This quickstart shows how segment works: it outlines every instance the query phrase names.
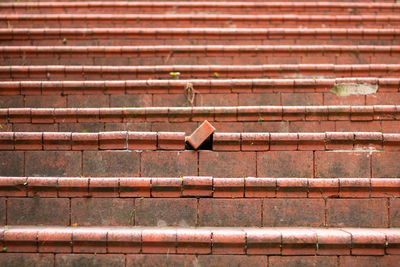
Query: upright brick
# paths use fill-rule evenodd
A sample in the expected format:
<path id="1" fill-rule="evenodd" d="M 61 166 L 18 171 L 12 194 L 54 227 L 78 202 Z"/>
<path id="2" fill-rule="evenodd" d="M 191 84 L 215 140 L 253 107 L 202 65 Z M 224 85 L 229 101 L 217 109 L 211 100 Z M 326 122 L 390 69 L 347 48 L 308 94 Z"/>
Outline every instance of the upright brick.
<path id="1" fill-rule="evenodd" d="M 339 265 L 340 267 L 351 266 L 379 266 L 394 267 L 398 266 L 398 264 L 400 260 L 400 256 L 394 255 L 386 255 L 384 256 L 343 256 L 339 257 Z"/>
<path id="2" fill-rule="evenodd" d="M 4 198 L 0 198 L 0 225 L 5 225 L 6 223 L 6 199 Z"/>
<path id="3" fill-rule="evenodd" d="M 225 152 L 203 151 L 199 151 L 199 175 L 207 175 L 215 177 L 243 177 L 256 176 L 256 152 Z"/>
<path id="4" fill-rule="evenodd" d="M 0 151 L 0 175 L 3 176 L 24 176 L 24 152 L 6 151 Z"/>
<path id="5" fill-rule="evenodd" d="M 189 176 L 198 175 L 197 170 L 197 152 L 193 151 L 184 151 L 180 152 L 170 151 L 147 151 L 141 153 L 141 175 L 144 177 L 170 177 Z"/>
<path id="6" fill-rule="evenodd" d="M 83 176 L 100 177 L 113 177 L 117 176 L 126 177 L 136 177 L 140 175 L 140 153 L 133 151 L 83 151 Z"/>
<path id="7" fill-rule="evenodd" d="M 15 267 L 25 266 L 40 267 L 53 267 L 54 265 L 54 256 L 50 254 L 32 253 L 4 253 L 0 254 L 0 266 Z"/>
<path id="8" fill-rule="evenodd" d="M 398 159 L 400 159 L 400 152 L 394 152 L 385 151 L 381 152 L 377 152 L 372 154 L 372 177 L 381 178 L 400 178 L 400 166 L 398 163 Z"/>
<path id="9" fill-rule="evenodd" d="M 400 199 L 396 198 L 390 200 L 390 219 L 391 227 L 400 227 Z"/>
<path id="10" fill-rule="evenodd" d="M 36 151 L 34 152 L 26 152 L 25 159 L 25 175 L 30 176 L 81 176 L 81 152 L 63 151 Z"/>

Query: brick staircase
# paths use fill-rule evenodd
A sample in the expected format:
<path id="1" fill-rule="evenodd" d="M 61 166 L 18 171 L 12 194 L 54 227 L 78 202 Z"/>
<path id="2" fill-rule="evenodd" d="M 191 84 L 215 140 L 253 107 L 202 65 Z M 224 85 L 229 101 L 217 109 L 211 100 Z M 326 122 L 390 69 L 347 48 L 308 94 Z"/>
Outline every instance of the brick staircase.
<path id="1" fill-rule="evenodd" d="M 400 250 L 400 133 L 400 4 L 391 0 L 335 1 L 231 2 L 167 1 L 20 2 L 2 0 L 0 4 L 0 205 L 0 266 L 322 266 L 399 266 Z M 190 136 L 206 119 L 216 129 L 197 150 L 193 149 Z"/>

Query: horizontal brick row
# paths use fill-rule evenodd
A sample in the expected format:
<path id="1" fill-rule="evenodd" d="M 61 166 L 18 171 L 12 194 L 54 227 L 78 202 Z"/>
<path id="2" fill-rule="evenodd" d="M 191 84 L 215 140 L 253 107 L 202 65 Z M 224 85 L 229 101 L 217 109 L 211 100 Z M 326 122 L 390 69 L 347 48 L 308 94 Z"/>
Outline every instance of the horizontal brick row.
<path id="1" fill-rule="evenodd" d="M 22 28 L 0 29 L 0 40 L 33 40 L 44 39 L 48 41 L 52 39 L 70 39 L 88 40 L 92 41 L 95 38 L 123 38 L 123 40 L 132 39 L 150 39 L 155 43 L 157 39 L 180 39 L 184 38 L 199 39 L 247 40 L 292 39 L 322 39 L 327 40 L 332 39 L 336 41 L 339 39 L 349 40 L 359 39 L 363 40 L 372 39 L 372 40 L 383 39 L 388 41 L 400 37 L 400 29 L 393 28 L 389 29 L 355 28 L 316 28 L 312 29 L 292 28 L 266 28 L 262 29 L 246 28 L 138 28 L 64 28 Z"/>
<path id="2" fill-rule="evenodd" d="M 7 108 L 0 109 L 0 123 L 61 123 L 108 122 L 112 123 L 133 122 L 197 122 L 206 120 L 214 122 L 240 122 L 253 121 L 257 122 L 270 121 L 373 121 L 390 121 L 399 120 L 400 106 L 390 105 L 370 105 L 366 106 L 251 106 L 229 107 L 155 107 L 133 108 Z"/>
<path id="3" fill-rule="evenodd" d="M 257 78 L 261 77 L 276 78 L 289 77 L 298 74 L 307 77 L 318 77 L 322 76 L 327 77 L 366 77 L 375 76 L 396 78 L 400 73 L 400 64 L 365 64 L 361 65 L 353 64 L 345 65 L 323 64 L 308 64 L 292 65 L 289 64 L 285 65 L 248 65 L 244 66 L 238 65 L 234 66 L 230 65 L 181 65 L 159 66 L 90 66 L 86 65 L 82 66 L 59 65 L 43 66 L 0 66 L 0 79 L 22 80 L 27 79 L 48 79 L 53 80 L 76 79 L 108 79 L 112 78 L 119 79 L 132 79 L 132 77 L 139 79 L 149 78 L 158 79 L 170 79 L 176 76 L 180 78 Z"/>
<path id="4" fill-rule="evenodd" d="M 379 132 L 338 132 L 316 133 L 273 133 L 265 132 L 261 133 L 214 133 L 211 150 L 221 151 L 298 151 L 337 150 L 379 150 L 400 151 L 400 134 L 383 134 Z M 34 150 L 123 150 L 185 150 L 185 132 L 141 132 L 115 131 L 113 132 L 87 133 L 67 132 L 0 132 L 0 150 L 21 150 L 25 151 Z"/>
<path id="5" fill-rule="evenodd" d="M 352 198 L 393 198 L 400 197 L 400 180 L 396 178 L 324 178 L 320 179 L 296 178 L 257 178 L 253 177 L 243 178 L 219 178 L 196 176 L 185 176 L 177 178 L 134 178 L 98 178 L 72 177 L 66 178 L 58 177 L 0 177 L 0 197 L 24 197 L 28 196 L 53 197 L 98 197 L 113 198 L 117 197 L 152 198 L 205 197 L 222 198 Z"/>
<path id="6" fill-rule="evenodd" d="M 163 228 L 103 228 L 99 227 L 95 228 L 78 227 L 74 228 L 30 227 L 23 228 L 13 227 L 2 231 L 6 252 L 78 253 L 123 253 L 136 254 L 140 253 L 181 254 L 217 254 L 277 255 L 399 255 L 399 229 L 382 229 L 376 230 L 361 228 L 336 228 L 320 229 L 298 228 L 275 229 L 245 228 L 241 229 L 233 228 Z"/>
<path id="7" fill-rule="evenodd" d="M 0 132 L 0 150 L 127 150 L 185 150 L 185 133 L 181 132 L 138 132 L 116 131 L 114 132 L 86 133 L 58 132 Z"/>
<path id="8" fill-rule="evenodd" d="M 44 2 L 0 3 L 0 9 L 3 13 L 27 11 L 31 13 L 45 11 L 49 13 L 72 12 L 85 12 L 89 7 L 91 11 L 117 11 L 129 13 L 136 12 L 162 12 L 173 11 L 177 12 L 184 11 L 205 11 L 209 13 L 217 12 L 221 12 L 253 14 L 258 14 L 274 12 L 282 12 L 286 13 L 306 11 L 307 13 L 318 12 L 333 13 L 337 12 L 341 14 L 345 12 L 349 13 L 354 9 L 365 14 L 374 14 L 391 13 L 400 10 L 399 4 L 393 3 L 375 3 L 371 2 L 367 3 L 347 2 L 323 2 L 319 3 L 311 2 L 208 2 L 177 2 L 167 1 L 169 2 L 143 1 L 135 2 L 121 1 L 105 2 L 101 1 L 93 2 Z"/>
<path id="9" fill-rule="evenodd" d="M 348 27 L 355 24 L 362 24 L 364 28 L 380 26 L 386 28 L 388 23 L 392 26 L 400 24 L 400 16 L 393 15 L 320 15 L 294 14 L 296 15 L 280 14 L 251 15 L 239 14 L 137 14 L 28 14 L 0 14 L 0 25 L 7 27 L 7 22 L 11 23 L 14 27 L 37 27 L 45 25 L 49 27 L 84 27 L 86 26 L 107 27 L 111 24 L 117 26 L 137 25 L 149 27 L 161 27 L 171 25 L 190 26 L 196 25 L 204 27 L 208 26 L 227 25 L 234 24 L 237 26 L 247 26 L 250 22 L 253 27 L 264 27 L 269 26 L 292 27 L 298 24 L 319 27 L 323 24 L 327 26 L 335 26 Z"/>

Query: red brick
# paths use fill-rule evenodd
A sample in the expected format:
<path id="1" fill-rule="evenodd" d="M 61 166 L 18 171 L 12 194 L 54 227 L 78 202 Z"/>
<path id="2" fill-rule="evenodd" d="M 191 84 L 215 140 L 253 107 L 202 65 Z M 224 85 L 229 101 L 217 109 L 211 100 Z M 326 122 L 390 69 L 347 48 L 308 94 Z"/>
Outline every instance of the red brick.
<path id="1" fill-rule="evenodd" d="M 259 106 L 274 105 L 281 104 L 280 101 L 280 94 L 278 93 L 253 93 L 249 94 L 243 93 L 241 93 L 237 96 L 239 97 L 238 101 L 239 101 L 238 105 L 241 106 Z"/>
<path id="2" fill-rule="evenodd" d="M 119 178 L 119 183 L 120 197 L 150 197 L 150 190 L 151 178 Z"/>
<path id="3" fill-rule="evenodd" d="M 81 123 L 82 122 L 98 122 L 100 121 L 99 112 L 100 114 L 99 108 L 87 108 L 85 105 L 85 108 L 78 108 L 77 111 L 77 121 Z"/>
<path id="4" fill-rule="evenodd" d="M 395 117 L 397 112 L 396 110 L 396 106 L 394 105 L 375 105 L 373 106 L 374 112 L 374 120 L 393 120 Z"/>
<path id="5" fill-rule="evenodd" d="M 158 107 L 185 107 L 190 106 L 190 104 L 184 94 L 153 94 L 153 106 Z M 150 105 L 147 106 L 151 106 L 151 97 L 150 99 Z M 138 106 L 145 106 L 142 104 L 140 105 L 135 105 Z"/>
<path id="6" fill-rule="evenodd" d="M 261 178 L 249 177 L 245 179 L 245 197 L 275 197 L 276 195 L 277 183 L 276 179 L 272 178 Z"/>
<path id="7" fill-rule="evenodd" d="M 390 199 L 390 227 L 400 227 L 400 200 L 398 199 Z"/>
<path id="8" fill-rule="evenodd" d="M 399 229 L 397 228 L 387 228 L 382 231 L 386 236 L 385 250 L 386 254 L 393 255 L 398 255 L 399 253 L 399 246 L 400 236 Z"/>
<path id="9" fill-rule="evenodd" d="M 127 255 L 127 266 L 144 266 L 148 265 L 153 266 L 191 266 L 197 264 L 197 260 L 196 255 L 175 255 L 167 254 L 163 255 L 159 254 L 160 255 L 150 254 L 146 255 L 145 253 L 140 255 Z"/>
<path id="10" fill-rule="evenodd" d="M 211 254 L 211 231 L 206 229 L 191 229 L 177 229 L 177 253 L 184 254 Z"/>
<path id="11" fill-rule="evenodd" d="M 398 262 L 400 261 L 400 256 L 390 256 L 386 255 L 388 256 L 347 256 L 339 257 L 340 260 L 339 263 L 341 267 L 348 266 L 379 266 L 394 267 L 398 266 Z"/>
<path id="12" fill-rule="evenodd" d="M 213 136 L 213 150 L 220 151 L 238 151 L 240 150 L 241 142 L 241 138 L 240 133 L 215 133 Z"/>
<path id="13" fill-rule="evenodd" d="M 32 253 L 21 253 L 23 251 L 18 251 L 19 253 L 4 253 L 0 254 L 0 265 L 5 266 L 15 267 L 20 266 L 33 266 L 50 267 L 54 266 L 54 256 L 50 254 Z M 37 251 L 33 251 L 31 252 L 35 252 Z"/>
<path id="14" fill-rule="evenodd" d="M 216 129 L 206 120 L 185 140 L 195 149 L 197 149 L 214 133 Z"/>
<path id="15" fill-rule="evenodd" d="M 382 133 L 378 132 L 356 132 L 355 135 L 355 139 L 354 148 L 357 149 L 379 149 L 381 150 L 383 145 L 383 141 Z"/>
<path id="16" fill-rule="evenodd" d="M 195 197 L 208 197 L 213 196 L 213 178 L 204 176 L 205 177 L 199 176 L 184 176 L 183 178 L 182 191 L 182 196 L 186 197 L 190 196 Z"/>
<path id="17" fill-rule="evenodd" d="M 245 238 L 245 232 L 241 230 L 231 229 L 223 229 L 219 230 L 212 230 L 212 254 L 245 254 L 245 247 L 246 243 Z"/>
<path id="18" fill-rule="evenodd" d="M 324 225 L 325 205 L 324 200 L 320 199 L 264 199 L 263 210 L 263 226 L 274 227 L 298 226 L 307 227 L 318 227 Z"/>
<path id="19" fill-rule="evenodd" d="M 58 108 L 54 110 L 55 123 L 56 122 L 64 122 L 62 123 L 72 122 L 76 123 L 77 121 L 77 111 L 76 109 Z"/>
<path id="20" fill-rule="evenodd" d="M 3 176 L 24 176 L 24 163 L 25 161 L 24 156 L 24 152 L 6 151 L 0 151 L 0 175 Z"/>
<path id="21" fill-rule="evenodd" d="M 307 197 L 308 186 L 308 182 L 307 179 L 303 178 L 280 178 L 278 179 L 277 180 L 277 190 L 276 195 L 278 198 L 303 197 Z"/>
<path id="22" fill-rule="evenodd" d="M 339 180 L 337 179 L 331 179 L 323 178 L 321 179 L 308 179 L 308 197 L 311 198 L 337 198 L 339 195 Z"/>
<path id="23" fill-rule="evenodd" d="M 89 180 L 89 195 L 92 197 L 118 197 L 119 195 L 119 182 L 117 178 L 94 178 Z"/>
<path id="24" fill-rule="evenodd" d="M 146 119 L 146 113 L 145 115 L 146 109 L 144 108 L 124 108 L 123 113 L 123 122 L 144 122 Z"/>
<path id="25" fill-rule="evenodd" d="M 45 229 L 39 230 L 37 239 L 39 246 L 39 252 L 44 253 L 72 253 L 72 248 L 71 244 L 72 240 L 72 230 L 67 228 L 65 229 L 59 228 L 61 229 Z"/>
<path id="26" fill-rule="evenodd" d="M 107 238 L 107 253 L 139 253 L 141 248 L 141 232 L 139 229 L 135 229 L 129 228 L 131 229 L 113 229 L 108 231 Z"/>
<path id="27" fill-rule="evenodd" d="M 12 225 L 35 225 L 39 224 L 48 225 L 64 225 L 64 226 L 69 224 L 69 199 L 45 198 L 41 198 L 37 197 L 35 198 L 13 198 L 8 200 L 7 218 L 7 222 Z"/>
<path id="28" fill-rule="evenodd" d="M 381 121 L 382 127 L 382 132 L 385 133 L 400 133 L 400 121 Z"/>
<path id="29" fill-rule="evenodd" d="M 142 232 L 142 253 L 159 253 L 176 254 L 176 236 L 177 238 L 176 230 L 172 229 L 165 229 L 160 228 L 156 229 L 144 229 Z"/>
<path id="30" fill-rule="evenodd" d="M 71 133 L 65 133 L 61 132 L 53 133 L 49 133 L 45 132 L 44 134 L 43 132 L 43 140 L 44 150 L 71 150 L 71 142 L 72 136 L 71 138 Z"/>
<path id="31" fill-rule="evenodd" d="M 110 225 L 114 226 L 125 225 L 133 225 L 134 215 L 134 205 L 132 199 L 123 199 L 91 198 L 74 198 L 71 202 L 71 223 L 74 224 L 86 226 L 103 225 Z"/>
<path id="32" fill-rule="evenodd" d="M 345 121 L 350 120 L 350 113 L 351 111 L 350 106 L 341 106 L 343 105 L 335 106 L 332 105 L 339 105 L 337 104 L 330 104 L 326 102 L 323 103 L 326 105 L 330 105 L 328 108 L 328 119 L 334 121 Z"/>
<path id="33" fill-rule="evenodd" d="M 7 252 L 37 252 L 37 229 L 32 229 L 10 228 L 4 232 L 4 247 L 6 247 Z"/>
<path id="34" fill-rule="evenodd" d="M 33 123 L 53 123 L 55 122 L 54 117 L 54 109 L 50 108 L 41 108 L 39 109 L 31 109 L 32 124 Z"/>
<path id="35" fill-rule="evenodd" d="M 163 121 L 168 121 L 168 108 L 166 107 L 149 107 L 145 109 L 146 121 L 152 122 Z"/>
<path id="36" fill-rule="evenodd" d="M 330 227 L 388 227 L 388 210 L 387 201 L 384 199 L 327 199 L 326 225 Z"/>
<path id="37" fill-rule="evenodd" d="M 331 229 L 315 229 L 317 236 L 318 245 L 317 250 L 317 255 L 350 255 L 351 245 L 351 235 L 344 231 L 337 229 Z"/>
<path id="38" fill-rule="evenodd" d="M 151 128 L 150 130 L 154 132 L 166 131 L 173 132 L 184 132 L 187 136 L 197 128 L 197 122 L 154 122 L 152 123 L 151 124 Z"/>
<path id="39" fill-rule="evenodd" d="M 14 123 L 31 123 L 31 109 L 29 108 L 9 108 L 8 112 L 9 114 L 9 122 Z"/>
<path id="40" fill-rule="evenodd" d="M 241 150 L 244 151 L 265 151 L 269 150 L 270 133 L 242 133 L 241 136 L 242 141 L 241 146 Z"/>
<path id="41" fill-rule="evenodd" d="M 323 102 L 324 100 L 324 105 L 364 105 L 365 103 L 365 96 L 363 95 L 356 95 L 342 96 L 338 96 L 332 93 L 324 93 L 323 95 L 324 97 Z"/>
<path id="42" fill-rule="evenodd" d="M 351 234 L 352 238 L 352 255 L 363 255 L 367 256 L 372 255 L 385 255 L 385 247 L 386 237 L 384 233 L 375 230 L 367 229 L 362 229 L 352 228 L 350 229 L 342 229 Z"/>
<path id="43" fill-rule="evenodd" d="M 398 179 L 383 178 L 375 179 L 371 178 L 371 197 L 400 197 L 400 180 Z"/>
<path id="44" fill-rule="evenodd" d="M 326 149 L 329 150 L 352 150 L 354 145 L 354 133 L 333 132 L 327 132 L 326 135 Z"/>
<path id="45" fill-rule="evenodd" d="M 28 196 L 50 197 L 57 197 L 57 179 L 55 178 L 39 177 L 29 177 L 27 180 Z"/>
<path id="46" fill-rule="evenodd" d="M 244 185 L 245 179 L 243 178 L 215 178 L 213 182 L 213 189 L 214 193 L 213 196 L 216 197 L 230 198 L 230 197 L 234 198 L 235 197 L 244 197 Z"/>
<path id="47" fill-rule="evenodd" d="M 157 146 L 157 133 L 153 132 L 128 132 L 128 149 L 133 150 L 156 150 Z"/>
<path id="48" fill-rule="evenodd" d="M 249 266 L 258 267 L 267 266 L 268 262 L 268 256 L 258 256 L 236 255 L 198 255 L 198 261 L 201 267 L 202 266 L 216 267 L 223 266 Z"/>
<path id="49" fill-rule="evenodd" d="M 127 132 L 122 131 L 120 132 L 103 132 L 99 133 L 99 139 L 100 149 L 105 150 L 122 150 L 127 148 Z"/>
<path id="50" fill-rule="evenodd" d="M 305 120 L 305 107 L 303 106 L 284 106 L 283 109 L 283 120 L 292 121 Z"/>
<path id="51" fill-rule="evenodd" d="M 12 132 L 0 132 L 0 150 L 14 150 L 14 133 Z"/>
<path id="52" fill-rule="evenodd" d="M 27 190 L 26 183 L 27 179 L 24 177 L 2 177 L 0 180 L 0 196 L 7 196 L 12 197 L 23 196 L 27 196 Z"/>
<path id="53" fill-rule="evenodd" d="M 192 120 L 195 121 L 202 121 L 206 120 L 208 121 L 212 121 L 216 120 L 214 118 L 215 111 L 214 107 L 193 107 L 192 112 Z"/>
<path id="54" fill-rule="evenodd" d="M 299 140 L 298 141 L 298 150 L 325 150 L 325 133 L 299 133 L 298 136 Z"/>
<path id="55" fill-rule="evenodd" d="M 61 197 L 84 197 L 88 196 L 89 189 L 88 184 L 89 186 L 89 180 L 88 178 L 68 177 L 66 178 L 58 178 L 58 196 Z"/>
<path id="56" fill-rule="evenodd" d="M 181 195 L 183 179 L 181 178 L 163 178 L 159 179 L 153 178 L 152 180 L 151 187 L 152 191 L 151 193 L 152 197 L 180 197 Z"/>
<path id="57" fill-rule="evenodd" d="M 163 198 L 151 199 L 147 198 L 145 199 L 137 199 L 135 205 L 135 209 L 136 213 L 135 222 L 136 225 L 145 226 L 196 226 L 197 210 L 197 203 L 196 199 L 171 199 Z"/>
<path id="58" fill-rule="evenodd" d="M 146 177 L 176 177 L 183 176 L 198 175 L 197 170 L 197 153 L 194 151 L 185 151 L 181 152 L 167 151 L 152 151 L 148 152 L 142 152 L 141 157 L 141 176 Z"/>
<path id="59" fill-rule="evenodd" d="M 2 225 L 6 225 L 6 198 L 0 198 L 0 224 Z M 2 246 L 3 234 L 3 230 L 1 230 L 0 235 L 0 239 L 1 241 L 0 246 Z"/>
<path id="60" fill-rule="evenodd" d="M 237 94 L 232 93 L 226 94 L 213 94 L 199 93 L 201 94 L 197 94 L 195 102 L 196 107 L 197 106 L 211 106 L 215 107 L 232 106 L 237 106 L 238 104 L 238 99 Z"/>
<path id="61" fill-rule="evenodd" d="M 313 173 L 313 152 L 309 151 L 304 152 L 292 151 L 271 151 L 267 152 L 257 152 L 257 177 L 312 177 Z"/>
<path id="62" fill-rule="evenodd" d="M 107 232 L 105 229 L 87 228 L 76 228 L 73 232 L 73 253 L 96 253 L 94 254 L 101 253 L 106 253 L 106 242 Z"/>
<path id="63" fill-rule="evenodd" d="M 377 152 L 372 154 L 372 177 L 383 178 L 399 178 L 400 176 L 400 167 L 398 163 L 397 163 L 400 156 L 400 152 L 391 152 L 385 151 L 383 152 Z"/>
<path id="64" fill-rule="evenodd" d="M 328 120 L 328 107 L 324 106 L 306 106 L 306 120 L 309 121 L 319 121 L 323 120 L 324 121 Z"/>
<path id="65" fill-rule="evenodd" d="M 370 167 L 369 153 L 365 152 L 335 152 L 315 151 L 315 176 L 321 178 L 326 178 L 333 177 L 331 178 L 342 177 L 350 178 L 355 177 L 370 177 Z"/>
<path id="66" fill-rule="evenodd" d="M 316 255 L 317 244 L 316 233 L 309 229 L 298 229 L 285 229 L 281 230 L 282 236 L 282 255 Z"/>
<path id="67" fill-rule="evenodd" d="M 339 197 L 342 198 L 368 198 L 370 197 L 371 185 L 371 180 L 368 178 L 340 178 L 339 181 L 339 188 L 340 186 Z"/>
<path id="68" fill-rule="evenodd" d="M 336 121 L 336 131 L 341 132 L 345 132 L 354 131 L 354 129 L 357 129 L 357 131 L 362 132 L 371 132 L 369 131 L 380 132 L 381 130 L 381 122 L 379 121 Z"/>
<path id="69" fill-rule="evenodd" d="M 125 263 L 125 255 L 114 255 L 106 254 L 108 255 L 94 254 L 56 254 L 55 257 L 56 266 L 95 266 L 99 267 L 116 266 L 123 266 Z"/>
<path id="70" fill-rule="evenodd" d="M 26 95 L 25 98 L 25 107 L 34 108 L 45 108 L 49 107 L 60 108 L 66 108 L 67 106 L 67 96 L 62 96 L 61 94 L 59 95 L 40 95 L 32 96 Z"/>
<path id="71" fill-rule="evenodd" d="M 93 95 L 68 95 L 68 107 L 73 108 L 92 108 L 109 107 L 109 96 L 100 94 L 96 95 L 92 94 Z"/>
<path id="72" fill-rule="evenodd" d="M 333 121 L 292 121 L 288 123 L 289 128 L 285 131 L 295 132 L 299 132 L 318 133 L 331 131 L 335 131 L 335 122 Z"/>
<path id="73" fill-rule="evenodd" d="M 158 143 L 157 147 L 158 149 L 169 150 L 181 150 L 185 149 L 185 133 L 183 132 L 158 132 L 157 135 Z"/>
<path id="74" fill-rule="evenodd" d="M 274 231 L 270 229 L 265 230 L 261 228 L 261 229 L 253 229 L 246 230 L 247 250 L 247 255 L 273 255 L 280 254 L 281 250 L 281 233 L 278 231 Z"/>
<path id="75" fill-rule="evenodd" d="M 43 148 L 43 134 L 41 133 L 29 132 L 23 133 L 25 132 L 17 132 L 14 134 L 15 148 L 17 150 L 42 150 Z"/>
<path id="76" fill-rule="evenodd" d="M 398 134 L 383 134 L 383 149 L 386 151 L 400 151 L 400 135 Z"/>
<path id="77" fill-rule="evenodd" d="M 337 267 L 337 257 L 335 256 L 292 256 L 288 257 L 282 256 L 272 256 L 270 257 L 269 258 L 269 266 L 272 267 L 296 266 L 305 266 L 309 267 L 316 266 L 333 267 Z M 353 266 L 351 265 L 345 265 L 348 266 Z"/>
<path id="78" fill-rule="evenodd" d="M 199 199 L 199 226 L 228 226 L 237 227 L 241 226 L 244 227 L 261 226 L 261 200 L 257 199 Z"/>
<path id="79" fill-rule="evenodd" d="M 216 107 L 214 108 L 215 112 L 215 121 L 237 121 L 237 109 L 234 104 L 233 107 Z"/>
<path id="80" fill-rule="evenodd" d="M 133 151 L 83 151 L 83 176 L 102 177 L 118 176 L 125 177 L 134 177 L 139 176 L 140 172 L 140 166 L 139 168 L 140 158 L 140 153 Z"/>
<path id="81" fill-rule="evenodd" d="M 81 176 L 81 157 L 82 157 L 80 152 L 62 151 L 40 151 L 36 152 L 25 152 L 25 175 L 30 176 Z"/>
<path id="82" fill-rule="evenodd" d="M 311 105 L 309 106 L 322 105 L 323 103 L 323 94 L 321 93 L 283 93 L 281 94 L 282 100 L 282 105 L 287 106 L 298 106 Z"/>
<path id="83" fill-rule="evenodd" d="M 370 95 L 366 95 L 366 105 L 396 105 L 399 103 L 400 97 L 398 93 L 387 93 L 379 92 L 376 94 Z"/>
<path id="84" fill-rule="evenodd" d="M 192 115 L 192 108 L 186 107 L 169 107 L 168 112 L 168 120 L 171 122 L 183 122 L 188 121 L 191 119 Z"/>

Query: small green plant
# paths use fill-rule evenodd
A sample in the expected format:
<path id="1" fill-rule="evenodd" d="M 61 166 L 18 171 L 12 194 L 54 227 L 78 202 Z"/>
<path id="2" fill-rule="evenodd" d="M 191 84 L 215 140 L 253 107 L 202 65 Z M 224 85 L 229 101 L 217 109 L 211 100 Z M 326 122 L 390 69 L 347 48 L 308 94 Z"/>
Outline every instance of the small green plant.
<path id="1" fill-rule="evenodd" d="M 67 43 L 67 39 L 65 38 L 64 37 L 62 41 L 64 45 L 65 44 Z"/>
<path id="2" fill-rule="evenodd" d="M 28 184 L 28 182 L 26 182 L 22 185 L 27 186 Z"/>
<path id="3" fill-rule="evenodd" d="M 259 115 L 258 120 L 258 122 L 262 122 L 264 120 L 260 113 L 257 115 Z"/>
<path id="4" fill-rule="evenodd" d="M 87 133 L 87 131 L 85 130 L 83 130 L 82 133 Z"/>
<path id="5" fill-rule="evenodd" d="M 8 230 L 10 227 L 11 226 L 5 225 L 4 228 L 6 230 Z"/>
<path id="6" fill-rule="evenodd" d="M 3 252 L 7 251 L 7 247 L 4 247 L 2 248 Z"/>
<path id="7" fill-rule="evenodd" d="M 214 72 L 214 74 L 215 78 L 219 78 L 219 73 L 218 72 Z"/>

